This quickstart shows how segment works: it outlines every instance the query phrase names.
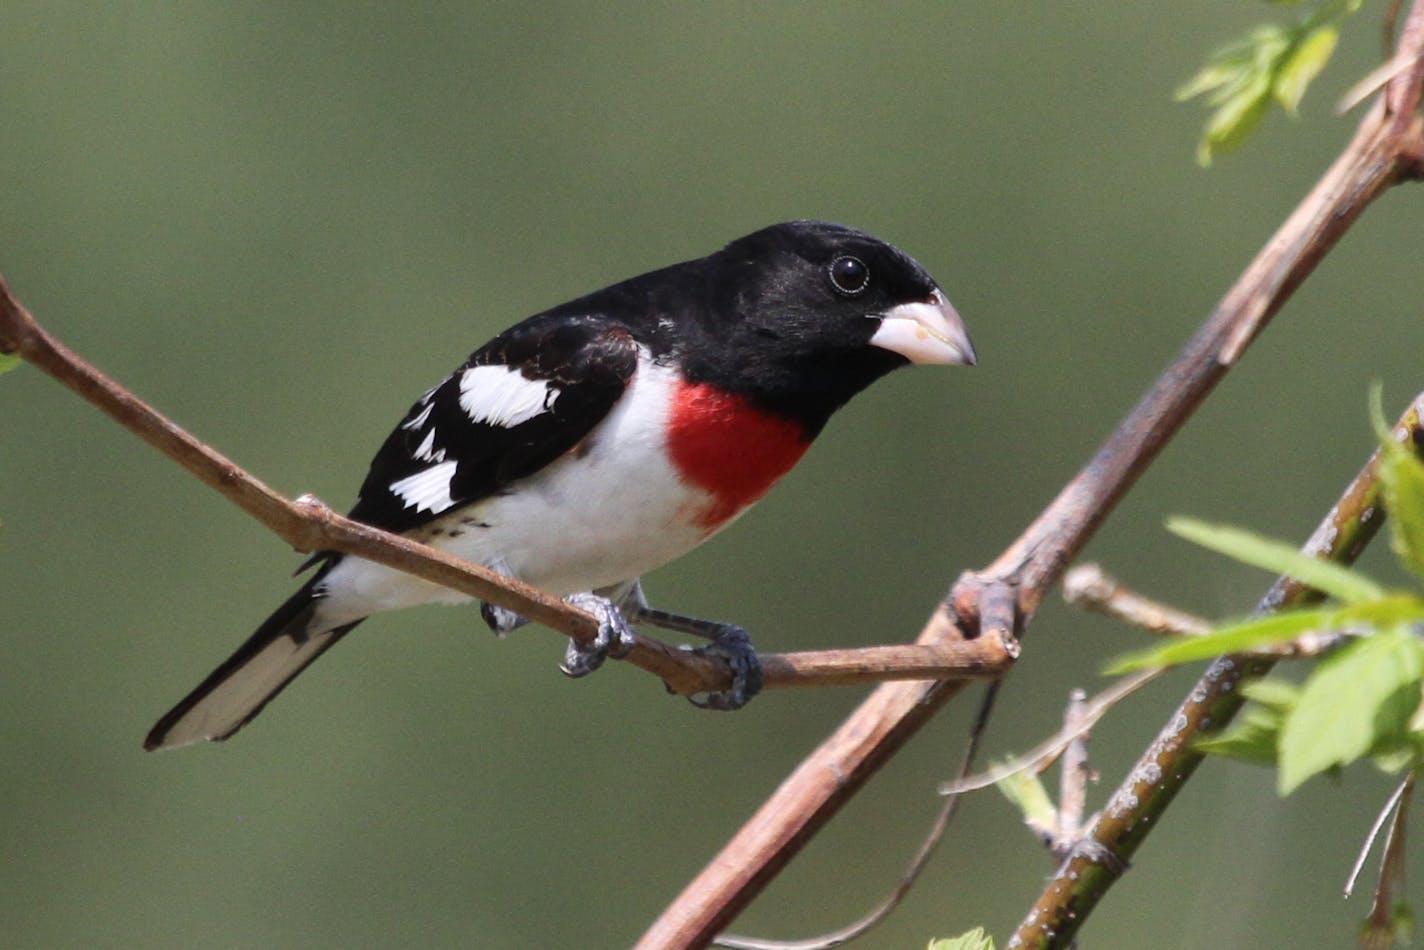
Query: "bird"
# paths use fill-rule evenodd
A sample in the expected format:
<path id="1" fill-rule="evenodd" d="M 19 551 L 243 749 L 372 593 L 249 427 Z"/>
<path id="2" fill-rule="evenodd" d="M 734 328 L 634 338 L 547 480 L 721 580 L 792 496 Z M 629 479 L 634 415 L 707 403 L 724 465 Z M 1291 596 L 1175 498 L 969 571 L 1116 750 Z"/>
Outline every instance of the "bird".
<path id="1" fill-rule="evenodd" d="M 710 709 L 742 707 L 760 688 L 760 665 L 744 628 L 652 608 L 643 593 L 641 575 L 685 554 L 731 524 L 794 466 L 837 409 L 878 378 L 907 364 L 976 364 L 977 355 L 963 322 L 929 272 L 898 248 L 849 226 L 806 220 L 774 224 L 732 241 L 714 253 L 633 277 L 529 317 L 498 334 L 415 402 L 375 454 L 349 517 L 411 538 L 555 594 L 599 618 L 598 639 L 586 646 L 571 642 L 561 666 L 577 677 L 628 651 L 632 624 L 643 623 L 708 639 L 702 650 L 725 658 L 735 674 L 730 689 L 695 701 Z M 227 739 L 249 722 L 301 672 L 370 615 L 430 603 L 470 603 L 470 597 L 357 556 L 318 551 L 298 570 L 317 569 L 233 654 L 155 724 L 143 744 L 149 751 Z M 500 636 L 526 622 L 514 612 L 485 603 L 480 608 L 484 622 Z"/>

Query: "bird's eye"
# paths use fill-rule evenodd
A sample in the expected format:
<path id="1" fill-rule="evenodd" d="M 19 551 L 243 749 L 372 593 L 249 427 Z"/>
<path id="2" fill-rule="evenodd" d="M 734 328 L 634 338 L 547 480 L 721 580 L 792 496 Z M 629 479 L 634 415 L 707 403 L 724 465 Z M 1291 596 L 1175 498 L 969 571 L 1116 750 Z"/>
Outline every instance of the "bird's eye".
<path id="1" fill-rule="evenodd" d="M 868 267 L 858 258 L 851 256 L 841 256 L 833 260 L 829 269 L 829 275 L 835 290 L 847 296 L 855 296 L 863 292 L 868 285 L 870 276 Z"/>

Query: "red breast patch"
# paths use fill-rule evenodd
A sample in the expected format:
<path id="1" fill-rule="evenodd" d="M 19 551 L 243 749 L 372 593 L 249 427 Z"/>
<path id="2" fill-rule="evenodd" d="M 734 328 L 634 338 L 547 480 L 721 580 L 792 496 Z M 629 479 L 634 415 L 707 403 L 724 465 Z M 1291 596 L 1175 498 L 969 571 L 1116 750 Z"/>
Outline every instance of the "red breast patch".
<path id="1" fill-rule="evenodd" d="M 682 384 L 677 388 L 668 425 L 668 451 L 681 477 L 711 494 L 713 502 L 695 515 L 697 522 L 712 531 L 746 507 L 761 498 L 803 455 L 809 444 L 800 425 L 757 409 L 746 398 L 720 391 L 706 384 Z"/>

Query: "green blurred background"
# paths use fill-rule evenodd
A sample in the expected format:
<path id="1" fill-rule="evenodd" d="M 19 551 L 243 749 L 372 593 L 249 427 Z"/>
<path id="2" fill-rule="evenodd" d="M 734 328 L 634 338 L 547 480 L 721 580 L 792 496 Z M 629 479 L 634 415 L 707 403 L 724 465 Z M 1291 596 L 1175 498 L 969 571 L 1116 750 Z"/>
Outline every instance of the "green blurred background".
<path id="1" fill-rule="evenodd" d="M 8 1 L 0 11 L 0 265 L 23 300 L 63 340 L 280 490 L 349 505 L 370 455 L 412 399 L 510 321 L 616 279 L 695 255 L 772 221 L 809 216 L 855 223 L 905 248 L 936 274 L 972 327 L 981 367 L 897 373 L 849 406 L 783 487 L 716 542 L 647 579 L 655 603 L 744 623 L 772 651 L 908 639 L 959 570 L 987 563 L 1058 489 L 1153 378 L 1351 133 L 1329 106 L 1377 55 L 1376 8 L 1361 16 L 1295 124 L 1275 115 L 1246 151 L 1203 173 L 1191 157 L 1203 111 L 1169 99 L 1209 49 L 1274 11 L 1258 4 L 851 4 L 91 4 Z M 231 743 L 154 756 L 139 751 L 143 732 L 286 596 L 298 555 L 38 372 L 25 367 L 0 379 L 0 762 L 0 942 L 13 947 L 615 947 L 629 944 L 796 762 L 865 695 L 863 688 L 771 693 L 733 717 L 699 713 L 630 668 L 571 683 L 555 671 L 562 639 L 536 628 L 496 642 L 471 609 L 421 609 L 370 622 Z M 1245 610 L 1268 580 L 1167 537 L 1161 519 L 1180 511 L 1301 539 L 1370 449 L 1365 391 L 1381 378 L 1391 413 L 1418 389 L 1420 192 L 1406 188 L 1369 212 L 1123 505 L 1087 553 L 1144 590 L 1214 617 Z M 1362 767 L 1278 803 L 1267 772 L 1213 762 L 1199 773 L 1085 933 L 1095 947 L 1217 948 L 1348 945 L 1368 900 L 1339 900 L 1344 874 L 1390 783 Z M 795 937 L 842 923 L 887 889 L 920 839 L 970 713 L 963 701 L 894 761 L 739 921 L 736 930 Z M 982 922 L 1003 938 L 1036 895 L 1051 863 L 994 792 L 974 797 L 908 904 L 862 946 L 909 948 Z M 1054 729 L 1069 688 L 1102 686 L 1101 662 L 1141 636 L 1053 603 L 1036 621 L 991 732 L 995 753 L 1021 750 Z M 1112 787 L 1192 679 L 1184 672 L 1133 701 L 1095 732 L 1094 761 Z M 1367 561 L 1393 580 L 1381 551 Z"/>

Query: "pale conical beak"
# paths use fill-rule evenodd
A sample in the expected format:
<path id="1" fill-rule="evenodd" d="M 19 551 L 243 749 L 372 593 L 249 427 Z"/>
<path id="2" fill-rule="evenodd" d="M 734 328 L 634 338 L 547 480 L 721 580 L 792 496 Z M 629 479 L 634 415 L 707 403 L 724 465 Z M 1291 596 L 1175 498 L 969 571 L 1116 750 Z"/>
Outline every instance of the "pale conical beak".
<path id="1" fill-rule="evenodd" d="M 870 340 L 870 344 L 898 353 L 914 363 L 976 365 L 977 355 L 962 320 L 940 290 L 936 287 L 929 300 L 899 305 L 880 315 L 881 325 Z"/>

